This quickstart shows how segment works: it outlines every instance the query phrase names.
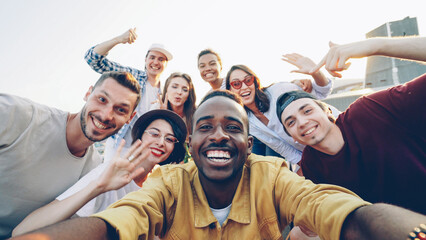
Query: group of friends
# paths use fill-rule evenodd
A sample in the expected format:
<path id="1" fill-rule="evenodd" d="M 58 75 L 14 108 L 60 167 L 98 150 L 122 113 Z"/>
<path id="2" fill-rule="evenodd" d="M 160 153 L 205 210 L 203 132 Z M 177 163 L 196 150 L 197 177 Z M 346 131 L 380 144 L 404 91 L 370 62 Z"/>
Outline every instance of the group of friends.
<path id="1" fill-rule="evenodd" d="M 426 232 L 426 206 L 421 188 L 426 181 L 426 94 L 426 74 L 406 83 L 359 98 L 344 113 L 320 101 L 330 95 L 332 83 L 319 69 L 324 66 L 332 76 L 339 77 L 349 66 L 348 59 L 379 55 L 426 62 L 426 37 L 377 38 L 341 45 L 331 44 L 326 56 L 317 64 L 308 58 L 296 53 L 283 55 L 283 60 L 297 67 L 296 72 L 310 75 L 312 79 L 276 83 L 264 88 L 258 76 L 246 65 L 233 65 L 225 77 L 221 77 L 222 61 L 218 53 L 208 48 L 198 54 L 198 68 L 202 79 L 213 87 L 196 107 L 195 90 L 190 75 L 178 72 L 172 73 L 160 91 L 160 76 L 173 56 L 162 44 L 153 44 L 146 53 L 144 70 L 124 66 L 107 58 L 108 52 L 119 44 L 133 43 L 137 36 L 134 28 L 89 49 L 84 57 L 90 67 L 102 75 L 88 90 L 84 99 L 86 103 L 79 113 L 70 113 L 42 105 L 21 97 L 0 93 L 0 238 L 35 239 L 149 239 L 282 239 L 282 231 L 290 222 L 295 226 L 288 236 L 292 239 L 405 239 L 412 233 L 419 237 Z M 92 144 L 106 139 L 104 156 L 100 156 Z"/>

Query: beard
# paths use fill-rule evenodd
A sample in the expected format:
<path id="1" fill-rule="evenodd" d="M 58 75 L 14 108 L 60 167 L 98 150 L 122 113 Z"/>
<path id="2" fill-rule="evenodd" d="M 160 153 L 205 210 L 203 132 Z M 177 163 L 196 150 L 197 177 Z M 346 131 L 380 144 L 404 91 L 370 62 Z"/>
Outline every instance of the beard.
<path id="1" fill-rule="evenodd" d="M 81 129 L 86 138 L 93 142 L 98 142 L 103 140 L 117 133 L 120 129 L 120 128 L 117 129 L 113 132 L 99 139 L 100 138 L 96 138 L 96 131 L 95 134 L 90 134 L 88 130 L 87 129 L 86 114 L 87 110 L 85 105 L 81 111 L 80 119 L 80 123 Z M 96 118 L 103 123 L 105 123 L 98 118 L 100 117 L 97 117 L 89 113 L 88 115 L 87 113 L 87 117 L 92 117 Z M 110 125 L 107 121 L 106 125 Z"/>

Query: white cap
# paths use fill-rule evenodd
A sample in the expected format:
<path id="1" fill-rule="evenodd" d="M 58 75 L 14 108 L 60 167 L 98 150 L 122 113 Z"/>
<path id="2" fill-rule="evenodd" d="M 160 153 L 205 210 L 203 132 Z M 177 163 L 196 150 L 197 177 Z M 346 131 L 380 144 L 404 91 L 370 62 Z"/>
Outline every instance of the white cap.
<path id="1" fill-rule="evenodd" d="M 163 44 L 153 43 L 155 44 L 152 44 L 148 50 L 149 51 L 154 50 L 152 51 L 157 51 L 162 53 L 166 56 L 168 61 L 172 60 L 173 59 L 173 55 L 168 51 L 165 48 Z"/>

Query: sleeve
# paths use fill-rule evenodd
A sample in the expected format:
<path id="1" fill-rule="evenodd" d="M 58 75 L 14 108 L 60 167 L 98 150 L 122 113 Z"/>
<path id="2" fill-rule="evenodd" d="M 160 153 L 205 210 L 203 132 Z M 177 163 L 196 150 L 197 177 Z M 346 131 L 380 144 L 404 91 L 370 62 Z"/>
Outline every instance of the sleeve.
<path id="1" fill-rule="evenodd" d="M 95 46 L 94 46 L 87 51 L 84 58 L 90 67 L 95 71 L 101 74 L 108 71 L 118 71 L 127 72 L 131 73 L 134 77 L 138 79 L 138 76 L 143 75 L 146 73 L 137 69 L 121 65 L 121 64 L 111 61 L 104 56 L 99 54 L 94 51 Z"/>
<path id="2" fill-rule="evenodd" d="M 8 146 L 18 138 L 25 130 L 30 125 L 34 111 L 33 105 L 30 101 L 16 96 L 5 94 L 0 93 L 0 149 Z"/>
<path id="3" fill-rule="evenodd" d="M 161 170 L 158 169 L 152 173 L 140 190 L 130 193 L 120 200 L 109 206 L 105 211 L 92 215 L 92 217 L 98 217 L 108 222 L 119 233 L 120 239 L 153 239 L 155 235 L 158 236 L 163 232 L 163 228 L 166 228 L 164 219 L 166 214 L 164 209 L 170 209 L 174 202 L 174 198 L 172 194 L 165 185 L 162 179 Z"/>
<path id="4" fill-rule="evenodd" d="M 275 183 L 275 204 L 279 207 L 279 211 L 281 222 L 289 222 L 294 221 L 295 225 L 303 225 L 307 227 L 318 234 L 321 239 L 339 239 L 342 226 L 347 216 L 356 209 L 362 206 L 371 204 L 364 201 L 352 192 L 344 188 L 338 186 L 325 184 L 314 184 L 310 181 L 291 172 L 285 167 L 281 167 Z"/>
<path id="5" fill-rule="evenodd" d="M 404 84 L 400 85 L 371 94 L 359 99 L 362 108 L 371 108 L 371 106 L 376 106 L 374 108 L 383 110 L 384 114 L 389 114 L 389 116 L 395 119 L 398 124 L 400 124 L 416 134 L 422 134 L 426 133 L 426 113 L 425 109 L 426 103 L 426 74 L 423 75 Z"/>
<path id="6" fill-rule="evenodd" d="M 327 78 L 329 81 L 327 85 L 325 86 L 321 86 L 317 85 L 315 81 L 312 81 L 312 88 L 313 86 L 312 94 L 318 98 L 319 99 L 325 99 L 331 93 L 332 89 L 332 83 L 331 79 Z"/>

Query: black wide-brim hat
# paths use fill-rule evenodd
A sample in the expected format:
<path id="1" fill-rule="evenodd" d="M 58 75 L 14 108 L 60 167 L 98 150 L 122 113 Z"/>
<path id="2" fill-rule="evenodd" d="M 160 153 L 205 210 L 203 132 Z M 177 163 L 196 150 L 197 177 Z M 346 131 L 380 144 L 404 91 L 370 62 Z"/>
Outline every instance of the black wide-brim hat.
<path id="1" fill-rule="evenodd" d="M 133 126 L 132 131 L 132 136 L 133 142 L 141 138 L 144 132 L 150 123 L 151 124 L 154 120 L 163 119 L 170 123 L 174 132 L 175 136 L 179 141 L 174 145 L 174 149 L 168 158 L 164 161 L 159 164 L 162 165 L 173 162 L 180 163 L 184 158 L 186 151 L 184 144 L 185 144 L 187 134 L 187 130 L 186 125 L 182 118 L 179 115 L 172 111 L 164 109 L 157 109 L 149 111 L 144 114 L 137 120 Z"/>

